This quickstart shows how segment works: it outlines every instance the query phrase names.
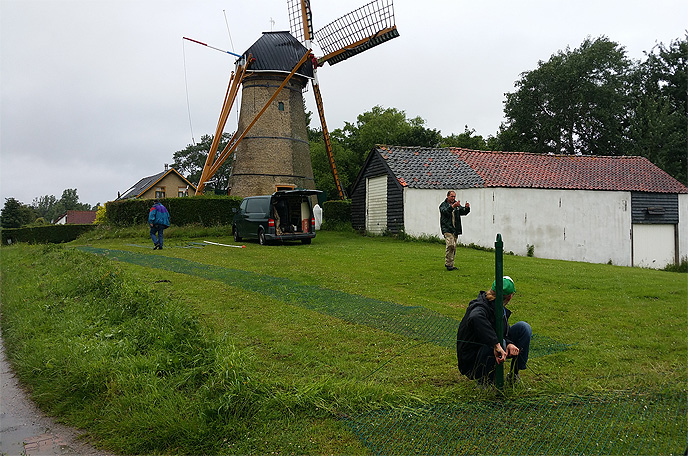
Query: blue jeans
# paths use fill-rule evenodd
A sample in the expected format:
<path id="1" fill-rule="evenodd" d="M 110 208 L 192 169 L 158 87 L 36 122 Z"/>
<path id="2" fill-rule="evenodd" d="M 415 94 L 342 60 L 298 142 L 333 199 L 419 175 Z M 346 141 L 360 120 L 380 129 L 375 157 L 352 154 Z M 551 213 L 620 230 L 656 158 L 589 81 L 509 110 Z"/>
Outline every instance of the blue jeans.
<path id="1" fill-rule="evenodd" d="M 150 235 L 152 240 L 154 244 L 162 248 L 163 244 L 163 230 L 167 227 L 163 225 L 155 224 L 150 228 Z"/>
<path id="2" fill-rule="evenodd" d="M 532 330 L 529 324 L 523 321 L 520 321 L 509 327 L 508 337 L 519 349 L 519 354 L 516 361 L 516 367 L 520 370 L 526 369 L 528 359 L 529 347 L 532 336 Z M 474 374 L 472 378 L 488 377 L 492 382 L 494 379 L 496 361 L 494 355 L 494 349 L 490 346 L 482 346 L 479 351 L 474 369 Z"/>

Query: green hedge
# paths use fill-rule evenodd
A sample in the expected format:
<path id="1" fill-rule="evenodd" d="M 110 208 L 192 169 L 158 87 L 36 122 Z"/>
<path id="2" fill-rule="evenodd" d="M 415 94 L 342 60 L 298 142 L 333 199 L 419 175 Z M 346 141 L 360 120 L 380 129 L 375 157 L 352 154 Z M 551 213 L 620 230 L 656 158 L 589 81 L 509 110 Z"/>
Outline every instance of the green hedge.
<path id="1" fill-rule="evenodd" d="M 351 224 L 351 200 L 330 200 L 323 203 L 323 221 L 329 223 L 335 224 L 344 223 Z"/>
<path id="2" fill-rule="evenodd" d="M 5 245 L 21 242 L 36 244 L 49 243 L 60 243 L 73 241 L 80 235 L 85 232 L 94 229 L 98 225 L 90 224 L 66 224 L 64 225 L 51 225 L 10 229 L 2 229 L 1 234 L 2 244 Z"/>
<path id="3" fill-rule="evenodd" d="M 234 214 L 234 209 L 239 207 L 243 198 L 228 196 L 197 196 L 193 197 L 173 198 L 161 199 L 161 203 L 170 211 L 171 225 L 180 226 L 194 224 L 199 224 L 205 226 L 230 225 Z M 147 223 L 149 212 L 154 200 L 146 199 L 130 199 L 132 200 L 116 201 L 106 203 L 107 222 L 114 226 L 128 226 Z"/>

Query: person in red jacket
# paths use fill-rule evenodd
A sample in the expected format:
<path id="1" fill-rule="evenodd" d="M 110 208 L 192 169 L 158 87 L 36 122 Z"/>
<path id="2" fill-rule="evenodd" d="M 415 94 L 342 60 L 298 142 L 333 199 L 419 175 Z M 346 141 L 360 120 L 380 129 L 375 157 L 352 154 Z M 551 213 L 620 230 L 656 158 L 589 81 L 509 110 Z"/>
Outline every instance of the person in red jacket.
<path id="1" fill-rule="evenodd" d="M 458 368 L 462 374 L 481 383 L 493 383 L 496 364 L 504 362 L 507 358 L 515 358 L 515 369 L 513 381 L 519 381 L 518 371 L 526 369 L 530 342 L 532 335 L 532 329 L 528 323 L 520 321 L 510 327 L 508 322 L 511 312 L 506 306 L 512 298 L 516 291 L 514 281 L 506 275 L 503 279 L 503 293 L 504 313 L 501 317 L 503 321 L 503 335 L 499 339 L 496 333 L 496 322 L 494 301 L 496 297 L 496 281 L 492 283 L 492 288 L 487 292 L 481 291 L 476 299 L 471 301 L 461 322 L 457 334 L 457 352 Z M 503 346 L 500 339 L 504 340 Z"/>

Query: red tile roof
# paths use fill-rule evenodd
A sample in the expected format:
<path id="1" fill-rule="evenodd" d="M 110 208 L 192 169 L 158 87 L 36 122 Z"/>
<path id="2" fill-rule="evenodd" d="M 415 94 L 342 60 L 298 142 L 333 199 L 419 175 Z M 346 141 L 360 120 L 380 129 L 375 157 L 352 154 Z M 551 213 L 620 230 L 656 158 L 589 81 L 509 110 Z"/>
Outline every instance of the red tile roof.
<path id="1" fill-rule="evenodd" d="M 521 188 L 563 189 L 676 193 L 688 193 L 688 188 L 645 158 L 637 156 L 585 156 L 551 155 L 516 152 L 501 152 L 481 151 L 457 148 L 429 148 L 386 146 L 378 146 L 379 153 L 399 180 L 411 187 L 428 188 L 512 187 Z M 432 180 L 427 176 L 433 174 Z"/>
<path id="2" fill-rule="evenodd" d="M 66 224 L 93 224 L 96 218 L 96 211 L 84 211 L 68 210 L 66 214 Z"/>
<path id="3" fill-rule="evenodd" d="M 645 158 L 638 156 L 586 156 L 548 155 L 528 153 L 494 152 L 487 152 L 462 149 L 452 149 L 452 153 L 471 166 L 485 181 L 485 186 L 524 187 L 566 189 L 656 192 L 665 193 L 688 193 L 688 188 Z"/>

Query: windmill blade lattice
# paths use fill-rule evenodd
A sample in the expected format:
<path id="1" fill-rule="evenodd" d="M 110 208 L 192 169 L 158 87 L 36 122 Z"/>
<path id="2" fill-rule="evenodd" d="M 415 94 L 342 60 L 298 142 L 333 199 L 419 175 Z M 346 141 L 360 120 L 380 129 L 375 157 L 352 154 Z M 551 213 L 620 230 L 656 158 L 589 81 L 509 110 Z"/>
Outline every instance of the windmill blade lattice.
<path id="1" fill-rule="evenodd" d="M 305 13 L 307 17 L 308 31 L 308 40 L 313 40 L 313 34 L 312 17 L 310 7 L 310 0 L 304 0 L 305 6 L 301 0 L 288 0 L 288 11 L 290 26 L 290 31 L 294 37 L 298 39 L 302 43 L 306 43 L 306 37 L 304 31 L 304 24 L 303 19 L 304 9 L 305 7 Z"/>
<path id="2" fill-rule="evenodd" d="M 394 17 L 393 0 L 375 0 L 330 23 L 315 33 L 315 39 L 325 53 L 325 56 L 319 59 L 320 64 L 327 62 L 331 65 L 335 64 L 399 36 L 395 23 Z"/>

